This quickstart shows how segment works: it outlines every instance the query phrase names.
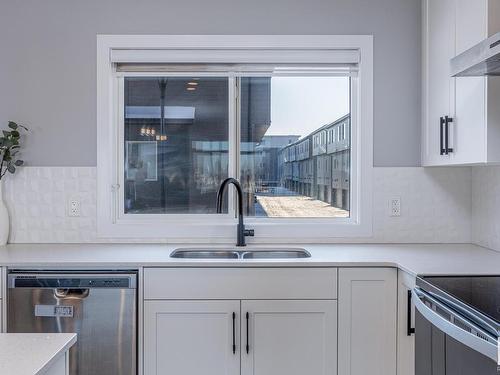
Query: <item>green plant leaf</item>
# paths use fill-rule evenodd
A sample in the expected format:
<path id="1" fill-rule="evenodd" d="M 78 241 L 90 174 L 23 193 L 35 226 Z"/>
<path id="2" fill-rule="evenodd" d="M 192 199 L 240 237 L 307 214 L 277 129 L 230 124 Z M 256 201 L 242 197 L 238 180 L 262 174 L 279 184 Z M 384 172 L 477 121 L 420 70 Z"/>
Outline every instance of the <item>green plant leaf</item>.
<path id="1" fill-rule="evenodd" d="M 0 173 L 6 173 L 5 169 L 12 174 L 16 172 L 16 167 L 22 166 L 25 162 L 22 160 L 15 160 L 16 155 L 20 148 L 20 140 L 21 136 L 20 131 L 22 129 L 28 131 L 26 127 L 18 124 L 12 121 L 8 121 L 8 130 L 3 130 L 0 134 L 0 161 L 3 168 Z"/>

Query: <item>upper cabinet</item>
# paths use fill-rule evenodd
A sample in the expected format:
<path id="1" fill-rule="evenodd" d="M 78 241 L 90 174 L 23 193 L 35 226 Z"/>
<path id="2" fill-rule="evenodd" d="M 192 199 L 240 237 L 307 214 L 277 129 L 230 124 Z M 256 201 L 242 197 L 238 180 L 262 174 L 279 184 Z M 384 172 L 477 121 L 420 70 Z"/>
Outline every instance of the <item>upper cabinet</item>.
<path id="1" fill-rule="evenodd" d="M 423 166 L 458 165 L 500 162 L 500 107 L 497 102 L 500 97 L 500 77 L 451 77 L 450 60 L 458 54 L 466 50 L 500 30 L 500 8 L 498 0 L 423 0 L 423 117 L 422 140 L 422 162 Z"/>

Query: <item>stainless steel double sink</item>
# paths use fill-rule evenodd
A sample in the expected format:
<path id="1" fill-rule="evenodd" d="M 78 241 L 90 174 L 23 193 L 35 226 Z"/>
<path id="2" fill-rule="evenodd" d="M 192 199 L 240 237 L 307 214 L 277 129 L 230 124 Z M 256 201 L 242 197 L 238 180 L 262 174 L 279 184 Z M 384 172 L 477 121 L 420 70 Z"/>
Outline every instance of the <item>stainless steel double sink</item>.
<path id="1" fill-rule="evenodd" d="M 183 249 L 175 249 L 170 255 L 171 258 L 187 259 L 267 259 L 291 259 L 310 258 L 311 256 L 309 252 L 304 249 L 290 248 L 275 248 L 271 249 L 267 248 L 247 249 L 242 250 L 233 248 L 229 249 L 192 248 L 187 248 Z"/>

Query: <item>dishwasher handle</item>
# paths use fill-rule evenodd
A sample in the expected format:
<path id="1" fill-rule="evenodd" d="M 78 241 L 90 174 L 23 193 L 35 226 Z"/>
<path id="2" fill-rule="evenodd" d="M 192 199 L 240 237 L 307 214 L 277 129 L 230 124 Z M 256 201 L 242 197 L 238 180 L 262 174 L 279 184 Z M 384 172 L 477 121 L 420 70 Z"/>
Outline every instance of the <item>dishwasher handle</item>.
<path id="1" fill-rule="evenodd" d="M 90 289 L 86 288 L 71 289 L 69 288 L 57 288 L 55 289 L 54 290 L 54 296 L 58 299 L 83 299 L 89 296 L 90 292 Z"/>

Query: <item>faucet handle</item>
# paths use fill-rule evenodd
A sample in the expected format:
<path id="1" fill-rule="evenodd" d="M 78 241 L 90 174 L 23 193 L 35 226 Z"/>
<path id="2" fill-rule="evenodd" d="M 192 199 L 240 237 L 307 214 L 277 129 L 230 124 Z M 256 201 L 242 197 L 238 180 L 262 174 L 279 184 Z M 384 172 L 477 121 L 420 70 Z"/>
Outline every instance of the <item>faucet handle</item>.
<path id="1" fill-rule="evenodd" d="M 245 229 L 244 232 L 244 236 L 247 236 L 254 237 L 254 229 Z"/>

